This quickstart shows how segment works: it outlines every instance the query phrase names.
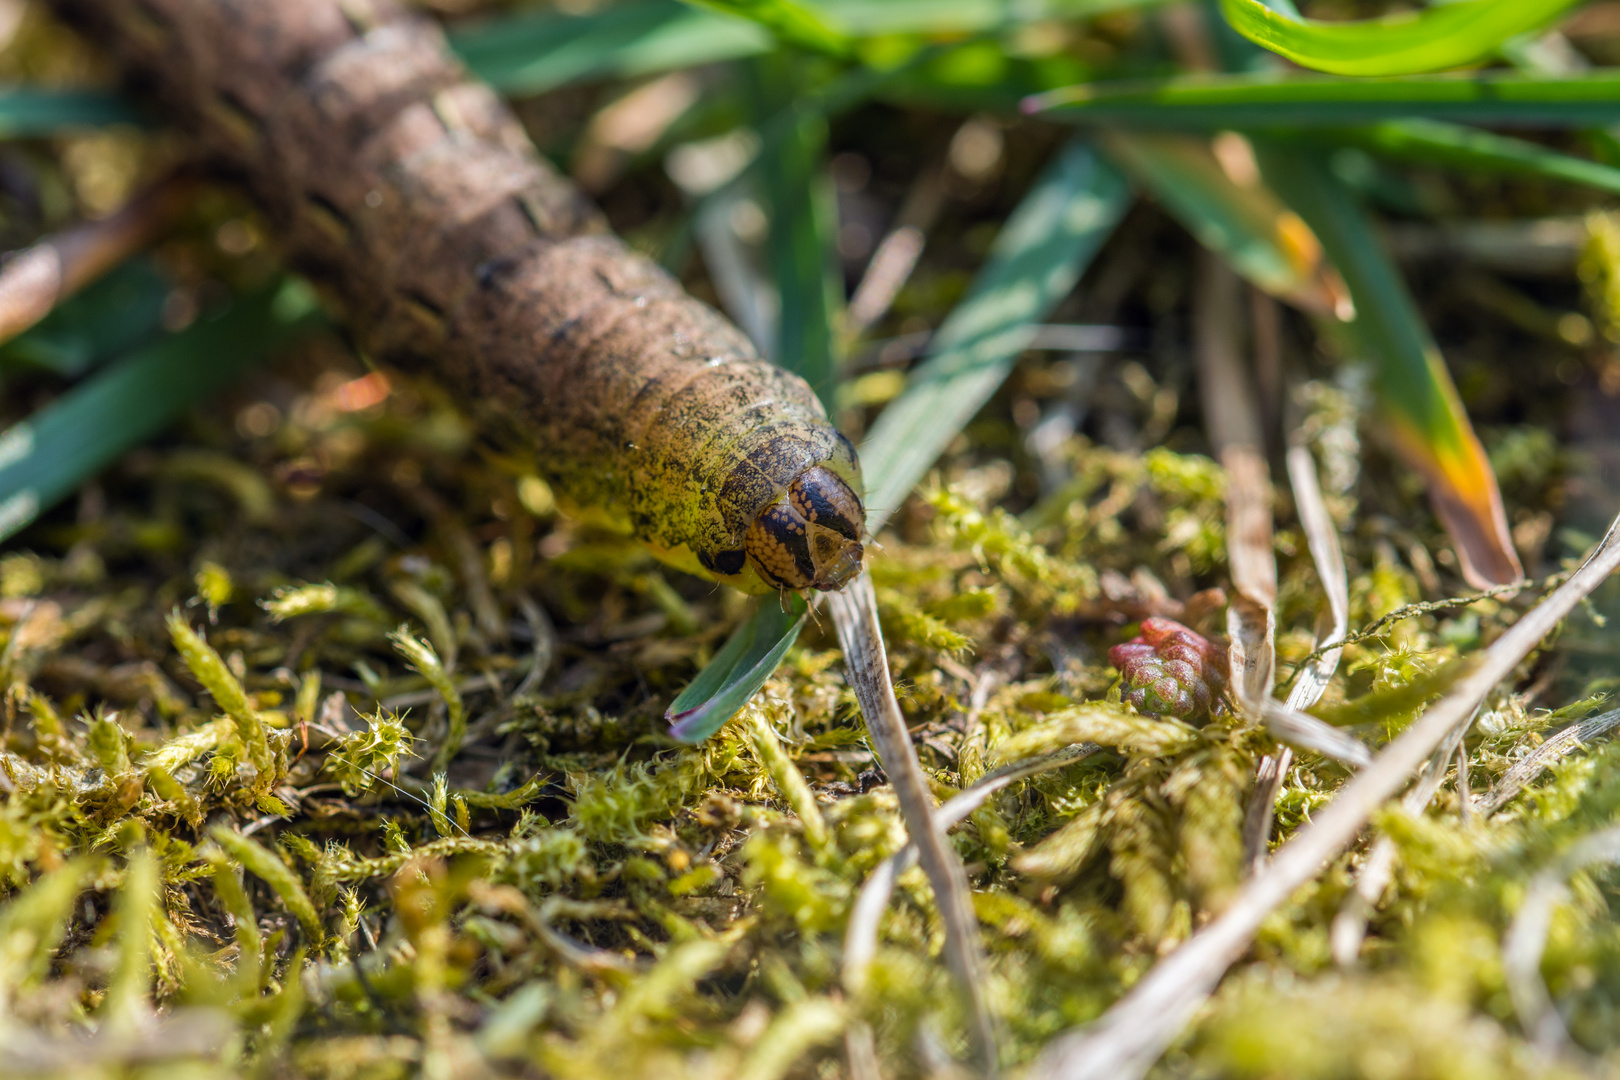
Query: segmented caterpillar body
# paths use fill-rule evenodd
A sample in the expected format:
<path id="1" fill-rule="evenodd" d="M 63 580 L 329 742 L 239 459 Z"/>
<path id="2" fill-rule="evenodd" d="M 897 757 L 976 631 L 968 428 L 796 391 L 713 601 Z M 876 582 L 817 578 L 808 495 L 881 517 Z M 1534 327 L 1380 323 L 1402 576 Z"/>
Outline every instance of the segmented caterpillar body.
<path id="1" fill-rule="evenodd" d="M 289 260 L 317 284 L 369 354 L 396 365 L 429 368 L 487 423 L 531 442 L 565 502 L 610 514 L 676 566 L 755 592 L 838 588 L 861 568 L 864 524 L 858 459 L 802 380 L 762 360 L 740 332 L 612 235 L 596 210 L 540 157 L 503 101 L 459 68 L 435 25 L 384 0 L 51 0 L 56 9 L 113 49 L 133 81 L 173 109 L 210 158 L 242 180 L 264 207 Z"/>

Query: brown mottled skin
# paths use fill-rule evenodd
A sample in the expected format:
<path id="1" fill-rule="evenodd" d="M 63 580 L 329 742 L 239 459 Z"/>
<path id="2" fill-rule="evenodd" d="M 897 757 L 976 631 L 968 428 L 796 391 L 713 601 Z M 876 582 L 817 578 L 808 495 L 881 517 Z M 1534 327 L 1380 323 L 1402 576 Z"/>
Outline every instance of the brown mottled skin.
<path id="1" fill-rule="evenodd" d="M 742 333 L 610 233 L 597 210 L 537 154 L 504 102 L 460 68 L 435 25 L 385 0 L 50 0 L 54 9 L 114 51 L 136 87 L 161 99 L 215 164 L 247 185 L 268 214 L 280 249 L 317 285 L 369 354 L 395 365 L 431 370 L 492 430 L 530 442 L 566 504 L 610 513 L 673 563 L 752 591 L 839 587 L 860 569 L 864 523 L 858 461 L 803 380 L 760 359 Z"/>

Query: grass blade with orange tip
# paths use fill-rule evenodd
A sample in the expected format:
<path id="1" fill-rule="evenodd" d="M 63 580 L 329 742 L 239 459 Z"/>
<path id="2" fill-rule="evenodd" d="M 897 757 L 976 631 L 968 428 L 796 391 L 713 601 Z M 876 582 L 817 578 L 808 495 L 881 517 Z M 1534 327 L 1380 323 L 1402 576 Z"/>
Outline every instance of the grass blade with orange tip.
<path id="1" fill-rule="evenodd" d="M 1324 259 L 1321 245 L 1307 225 L 1259 180 L 1258 175 L 1244 176 L 1219 160 L 1208 139 L 1188 135 L 1109 132 L 1098 139 L 1108 156 L 1155 196 L 1207 248 L 1224 256 L 1234 269 L 1259 288 L 1312 314 L 1348 317 L 1351 309 L 1343 281 Z M 1239 165 L 1253 171 L 1253 159 L 1240 135 L 1223 134 Z"/>
<path id="2" fill-rule="evenodd" d="M 1348 327 L 1353 341 L 1375 368 L 1386 433 L 1400 455 L 1426 479 L 1433 508 L 1453 539 L 1465 578 L 1478 589 L 1520 580 L 1522 569 L 1509 536 L 1497 482 L 1440 355 L 1402 279 L 1377 242 L 1375 231 L 1350 192 L 1328 169 L 1320 155 L 1259 138 L 1253 144 L 1265 179 L 1312 228 L 1348 286 L 1357 314 Z"/>

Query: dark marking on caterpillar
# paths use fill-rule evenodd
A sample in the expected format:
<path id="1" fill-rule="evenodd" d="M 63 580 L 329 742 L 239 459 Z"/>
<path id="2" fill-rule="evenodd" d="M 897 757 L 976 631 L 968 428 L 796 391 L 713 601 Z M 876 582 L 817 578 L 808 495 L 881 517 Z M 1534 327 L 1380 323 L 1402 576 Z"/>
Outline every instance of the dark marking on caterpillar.
<path id="1" fill-rule="evenodd" d="M 446 323 L 445 314 L 442 308 L 416 292 L 407 292 L 404 297 L 406 310 L 414 320 L 435 337 L 442 337 L 445 333 Z"/>
<path id="2" fill-rule="evenodd" d="M 722 576 L 729 576 L 741 573 L 747 562 L 747 552 L 743 548 L 731 551 L 705 552 L 700 557 L 700 561 L 709 571 Z"/>
<path id="3" fill-rule="evenodd" d="M 324 233 L 339 244 L 346 244 L 350 241 L 351 224 L 347 216 L 329 199 L 317 193 L 311 192 L 305 196 L 307 217 Z"/>
<path id="4" fill-rule="evenodd" d="M 238 145 L 249 146 L 258 141 L 263 127 L 260 118 L 245 106 L 235 95 L 223 92 L 205 104 L 216 123 Z"/>
<path id="5" fill-rule="evenodd" d="M 135 0 L 129 7 L 125 26 L 131 33 L 143 38 L 153 47 L 160 47 L 170 39 L 171 28 L 166 19 L 145 0 Z"/>
<path id="6" fill-rule="evenodd" d="M 546 211 L 539 201 L 530 197 L 526 192 L 514 196 L 514 202 L 526 221 L 533 227 L 536 235 L 545 235 L 549 232 Z"/>
<path id="7" fill-rule="evenodd" d="M 864 526 L 864 510 L 859 498 L 842 478 L 819 464 L 806 470 L 795 479 L 781 499 L 760 512 L 748 530 L 745 549 L 763 579 L 783 590 L 839 589 L 861 569 L 863 553 L 860 536 Z"/>

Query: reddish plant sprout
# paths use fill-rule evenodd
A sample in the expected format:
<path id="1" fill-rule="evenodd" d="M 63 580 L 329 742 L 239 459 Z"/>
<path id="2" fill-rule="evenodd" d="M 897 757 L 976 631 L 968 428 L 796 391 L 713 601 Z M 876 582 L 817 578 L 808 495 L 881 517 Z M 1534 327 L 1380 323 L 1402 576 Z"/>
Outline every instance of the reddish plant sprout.
<path id="1" fill-rule="evenodd" d="M 1183 625 L 1167 618 L 1151 617 L 1142 622 L 1140 636 L 1109 649 L 1109 660 L 1122 674 L 1122 699 L 1144 714 L 1188 720 L 1203 719 L 1210 714 L 1226 684 L 1227 661 L 1225 651 Z"/>

